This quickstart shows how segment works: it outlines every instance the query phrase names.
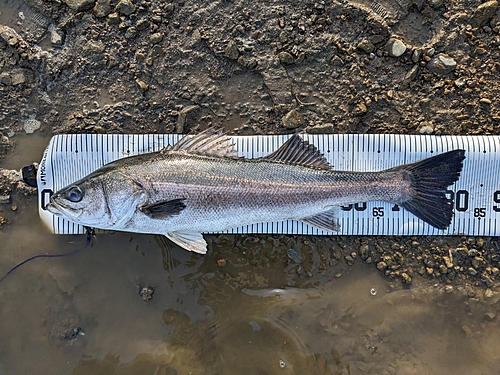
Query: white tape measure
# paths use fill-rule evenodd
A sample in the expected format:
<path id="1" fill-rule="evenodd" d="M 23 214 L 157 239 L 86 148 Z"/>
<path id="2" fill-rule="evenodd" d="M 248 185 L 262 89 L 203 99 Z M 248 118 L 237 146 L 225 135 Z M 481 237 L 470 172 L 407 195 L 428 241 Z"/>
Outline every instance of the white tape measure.
<path id="1" fill-rule="evenodd" d="M 500 136 L 448 136 L 377 134 L 360 135 L 352 134 L 319 135 L 303 134 L 303 138 L 318 147 L 335 170 L 356 171 L 376 171 L 420 160 L 424 158 L 455 149 L 466 149 L 466 157 L 460 179 L 448 189 L 448 195 L 455 214 L 449 229 L 439 230 L 425 223 L 404 209 L 384 202 L 361 202 L 342 208 L 340 216 L 341 231 L 336 233 L 343 235 L 457 235 L 500 236 Z M 53 215 L 44 209 L 52 193 L 82 178 L 103 165 L 120 158 L 160 150 L 177 142 L 182 135 L 125 135 L 80 134 L 76 135 L 58 135 L 53 137 L 43 156 L 37 175 L 39 191 L 39 212 L 42 219 L 54 233 L 65 234 L 85 233 L 83 227 Z M 267 155 L 275 150 L 288 139 L 290 135 L 274 136 L 233 136 L 238 155 L 250 158 L 255 158 Z M 285 222 L 259 223 L 230 230 L 227 233 L 328 234 L 293 220 Z"/>

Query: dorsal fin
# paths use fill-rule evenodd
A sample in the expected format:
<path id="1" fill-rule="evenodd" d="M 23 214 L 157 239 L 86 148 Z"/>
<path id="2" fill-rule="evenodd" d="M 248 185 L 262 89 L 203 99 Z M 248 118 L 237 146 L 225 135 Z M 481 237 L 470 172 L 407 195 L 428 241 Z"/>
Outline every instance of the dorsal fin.
<path id="1" fill-rule="evenodd" d="M 234 145 L 230 138 L 224 134 L 221 129 L 210 128 L 194 136 L 186 136 L 176 143 L 169 151 L 183 151 L 193 153 L 216 156 L 229 157 L 236 157 L 237 155 L 236 151 L 233 146 Z"/>
<path id="2" fill-rule="evenodd" d="M 330 170 L 331 166 L 325 158 L 315 146 L 304 140 L 297 135 L 294 135 L 286 141 L 279 149 L 265 157 L 261 158 L 265 160 L 297 165 L 324 170 Z"/>

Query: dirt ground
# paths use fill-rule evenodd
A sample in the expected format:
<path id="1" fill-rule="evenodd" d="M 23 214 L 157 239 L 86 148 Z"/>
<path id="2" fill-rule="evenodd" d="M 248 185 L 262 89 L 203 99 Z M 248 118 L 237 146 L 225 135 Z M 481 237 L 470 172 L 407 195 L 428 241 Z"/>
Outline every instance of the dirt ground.
<path id="1" fill-rule="evenodd" d="M 34 131 L 46 134 L 71 133 L 149 133 L 196 132 L 210 126 L 224 127 L 229 134 L 281 134 L 294 132 L 440 134 L 500 134 L 500 14 L 497 1 L 455 0 L 256 1 L 140 0 L 0 0 L 0 157 L 5 157 L 15 147 L 16 135 Z M 497 238 L 386 238 L 337 237 L 330 253 L 316 271 L 336 261 L 348 267 L 361 260 L 372 264 L 396 284 L 439 283 L 449 292 L 457 287 L 472 297 L 480 299 L 490 296 L 499 288 L 500 246 Z M 14 207 L 35 191 L 17 180 L 11 171 L 1 170 L 1 196 L 11 196 L 9 207 Z M 14 224 L 15 216 L 8 210 L 2 210 L 0 226 Z M 286 249 L 288 241 L 310 240 L 275 236 Z M 266 263 L 267 257 L 261 254 L 255 265 Z M 307 276 L 307 266 L 296 270 Z M 252 257 L 251 251 L 240 256 Z M 287 262 L 285 249 L 281 254 Z"/>

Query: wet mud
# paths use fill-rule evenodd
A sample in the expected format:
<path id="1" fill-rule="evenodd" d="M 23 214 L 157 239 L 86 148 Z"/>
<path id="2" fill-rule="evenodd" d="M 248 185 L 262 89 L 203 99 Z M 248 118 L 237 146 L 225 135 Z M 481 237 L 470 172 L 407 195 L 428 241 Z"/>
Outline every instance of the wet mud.
<path id="1" fill-rule="evenodd" d="M 0 1 L 0 277 L 22 260 L 35 255 L 78 252 L 72 256 L 33 260 L 0 283 L 0 375 L 32 373 L 55 374 L 356 374 L 498 374 L 500 246 L 497 238 L 441 237 L 403 237 L 205 236 L 210 247 L 207 256 L 188 253 L 161 237 L 127 233 L 99 234 L 87 248 L 84 236 L 50 235 L 37 216 L 36 189 L 23 183 L 19 169 L 38 160 L 52 135 L 62 133 L 189 133 L 217 125 L 231 134 L 279 134 L 299 132 L 438 134 L 499 134 L 500 15 L 497 1 L 448 0 L 230 1 L 48 0 Z"/>

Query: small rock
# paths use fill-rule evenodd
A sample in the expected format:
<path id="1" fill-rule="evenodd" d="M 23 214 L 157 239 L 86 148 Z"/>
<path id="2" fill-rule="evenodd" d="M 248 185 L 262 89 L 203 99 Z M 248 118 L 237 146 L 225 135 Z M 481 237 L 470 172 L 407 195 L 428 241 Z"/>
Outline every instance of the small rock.
<path id="1" fill-rule="evenodd" d="M 111 0 L 97 0 L 93 9 L 93 13 L 96 17 L 100 18 L 105 17 L 109 14 L 110 14 L 112 10 L 111 5 Z"/>
<path id="2" fill-rule="evenodd" d="M 330 62 L 333 66 L 340 67 L 344 65 L 344 63 L 343 61 L 339 56 L 335 55 L 331 58 Z"/>
<path id="3" fill-rule="evenodd" d="M 138 86 L 139 89 L 142 95 L 144 95 L 149 88 L 147 84 L 141 80 L 137 79 L 135 81 Z"/>
<path id="4" fill-rule="evenodd" d="M 73 10 L 78 12 L 88 10 L 93 8 L 96 0 L 64 0 L 64 1 L 69 8 Z"/>
<path id="5" fill-rule="evenodd" d="M 429 0 L 429 4 L 432 8 L 437 9 L 441 7 L 444 4 L 444 0 Z"/>
<path id="6" fill-rule="evenodd" d="M 374 34 L 369 37 L 369 41 L 373 44 L 375 45 L 381 43 L 385 40 L 385 37 L 382 35 L 378 34 Z"/>
<path id="7" fill-rule="evenodd" d="M 482 279 L 482 280 L 485 284 L 487 288 L 491 288 L 494 284 L 494 282 L 489 276 L 485 275 Z"/>
<path id="8" fill-rule="evenodd" d="M 412 283 L 412 279 L 410 275 L 409 275 L 405 272 L 404 271 L 401 275 L 401 279 L 404 284 L 410 284 Z"/>
<path id="9" fill-rule="evenodd" d="M 84 45 L 83 49 L 83 53 L 87 56 L 93 56 L 101 54 L 105 49 L 103 42 L 90 40 Z"/>
<path id="10" fill-rule="evenodd" d="M 197 44 L 202 41 L 201 33 L 199 29 L 195 29 L 192 34 L 188 44 L 189 47 L 193 47 Z"/>
<path id="11" fill-rule="evenodd" d="M 312 134 L 333 134 L 334 132 L 334 125 L 331 123 L 324 123 L 326 124 L 321 124 L 313 126 L 308 127 L 306 130 L 307 133 Z"/>
<path id="12" fill-rule="evenodd" d="M 358 49 L 368 54 L 374 51 L 375 50 L 375 46 L 374 45 L 370 40 L 361 40 L 356 47 Z"/>
<path id="13" fill-rule="evenodd" d="M 120 0 L 116 6 L 115 8 L 115 12 L 127 16 L 131 14 L 135 11 L 135 7 L 131 1 L 129 0 Z"/>
<path id="14" fill-rule="evenodd" d="M 108 23 L 112 25 L 115 25 L 120 23 L 120 18 L 118 13 L 110 13 L 107 18 L 108 18 Z"/>
<path id="15" fill-rule="evenodd" d="M 494 294 L 492 290 L 488 288 L 487 290 L 486 288 L 485 294 L 485 298 L 491 298 L 495 295 Z"/>
<path id="16" fill-rule="evenodd" d="M 408 86 L 411 81 L 414 81 L 417 77 L 420 70 L 419 66 L 416 63 L 407 73 L 404 78 L 402 83 L 404 87 L 405 86 Z"/>
<path id="17" fill-rule="evenodd" d="M 337 273 L 333 276 L 336 278 L 338 278 L 342 277 L 343 274 L 340 272 Z"/>
<path id="18" fill-rule="evenodd" d="M 294 57 L 289 53 L 285 51 L 283 51 L 278 54 L 278 59 L 279 59 L 281 64 L 286 65 L 290 65 L 294 63 Z"/>
<path id="19" fill-rule="evenodd" d="M 382 271 L 386 269 L 387 268 L 387 264 L 383 261 L 381 261 L 376 264 L 377 269 L 378 269 Z"/>
<path id="20" fill-rule="evenodd" d="M 447 74 L 453 71 L 457 65 L 456 61 L 449 56 L 445 54 L 441 53 L 434 58 L 432 58 L 426 66 L 429 71 L 433 73 L 442 75 Z"/>
<path id="21" fill-rule="evenodd" d="M 421 57 L 423 52 L 419 49 L 415 49 L 412 54 L 412 56 L 411 58 L 413 63 L 417 64 L 419 61 Z"/>
<path id="22" fill-rule="evenodd" d="M 0 204 L 9 204 L 11 201 L 11 196 L 9 195 L 1 195 L 0 198 Z"/>
<path id="23" fill-rule="evenodd" d="M 11 85 L 16 86 L 22 84 L 26 82 L 26 77 L 23 71 L 16 71 L 10 75 L 11 83 Z"/>
<path id="24" fill-rule="evenodd" d="M 161 33 L 154 33 L 150 35 L 150 41 L 152 44 L 156 44 L 160 43 L 163 39 L 163 34 Z"/>
<path id="25" fill-rule="evenodd" d="M 230 40 L 227 45 L 225 51 L 225 56 L 233 60 L 237 60 L 239 56 L 239 50 L 235 41 L 234 40 Z"/>
<path id="26" fill-rule="evenodd" d="M 434 130 L 433 126 L 429 125 L 428 123 L 424 121 L 417 131 L 421 134 L 433 134 Z"/>
<path id="27" fill-rule="evenodd" d="M 24 121 L 24 126 L 23 126 L 26 133 L 30 134 L 34 132 L 36 130 L 40 128 L 41 124 L 41 122 L 37 120 L 36 121 L 35 115 L 30 115 L 28 119 Z"/>
<path id="28" fill-rule="evenodd" d="M 492 104 L 491 100 L 487 98 L 483 98 L 479 100 L 480 103 L 489 105 Z"/>
<path id="29" fill-rule="evenodd" d="M 226 263 L 226 259 L 222 258 L 220 259 L 218 259 L 217 262 L 217 266 L 219 267 L 223 267 L 225 266 L 227 262 Z"/>
<path id="30" fill-rule="evenodd" d="M 444 289 L 445 292 L 449 294 L 450 293 L 452 293 L 454 288 L 453 287 L 452 285 L 446 285 Z"/>
<path id="31" fill-rule="evenodd" d="M 303 125 L 304 121 L 303 118 L 299 112 L 294 109 L 290 111 L 282 118 L 282 124 L 285 128 L 290 129 L 294 129 L 299 127 Z"/>
<path id="32" fill-rule="evenodd" d="M 139 293 L 144 301 L 146 302 L 151 300 L 153 298 L 154 290 L 153 288 L 149 287 L 145 287 L 141 288 Z"/>
<path id="33" fill-rule="evenodd" d="M 137 31 L 136 27 L 132 26 L 128 27 L 125 33 L 125 38 L 128 39 L 134 39 L 137 35 Z"/>
<path id="34" fill-rule="evenodd" d="M 352 112 L 352 114 L 355 116 L 362 116 L 367 113 L 367 107 L 365 103 L 363 102 L 357 103 Z"/>
<path id="35" fill-rule="evenodd" d="M 491 0 L 493 1 L 488 1 L 479 5 L 474 11 L 472 16 L 470 20 L 470 24 L 474 27 L 480 27 L 486 25 L 493 17 L 498 7 L 498 0 Z"/>
<path id="36" fill-rule="evenodd" d="M 389 56 L 395 57 L 399 57 L 405 53 L 406 49 L 407 49 L 405 44 L 400 40 L 398 39 L 392 38 L 387 42 L 386 47 L 387 52 L 388 50 Z"/>
<path id="37" fill-rule="evenodd" d="M 150 26 L 150 22 L 146 19 L 141 19 L 137 21 L 136 26 L 136 27 L 138 31 L 142 31 L 148 29 Z"/>
<path id="38" fill-rule="evenodd" d="M 9 73 L 5 72 L 1 72 L 3 73 L 0 73 L 0 83 L 4 85 L 11 85 L 12 83 L 11 77 Z"/>
<path id="39" fill-rule="evenodd" d="M 55 28 L 51 31 L 51 44 L 55 46 L 62 46 L 64 42 L 64 37 L 65 35 L 63 31 L 59 29 Z"/>
<path id="40" fill-rule="evenodd" d="M 495 319 L 496 315 L 494 312 L 488 312 L 484 314 L 486 319 L 491 321 Z"/>

